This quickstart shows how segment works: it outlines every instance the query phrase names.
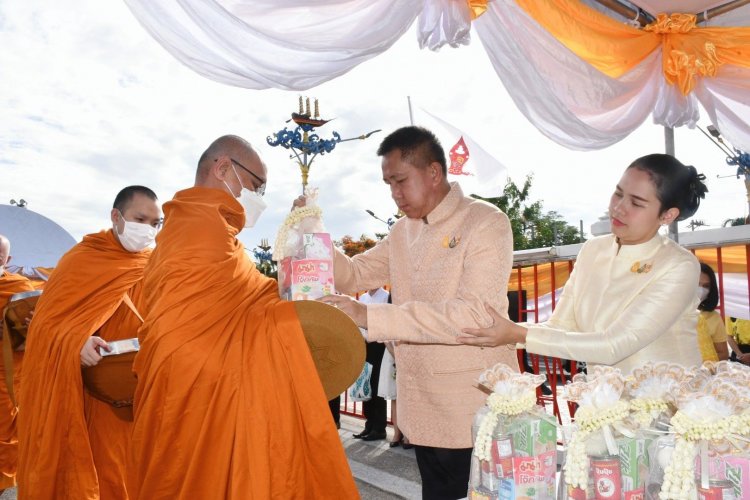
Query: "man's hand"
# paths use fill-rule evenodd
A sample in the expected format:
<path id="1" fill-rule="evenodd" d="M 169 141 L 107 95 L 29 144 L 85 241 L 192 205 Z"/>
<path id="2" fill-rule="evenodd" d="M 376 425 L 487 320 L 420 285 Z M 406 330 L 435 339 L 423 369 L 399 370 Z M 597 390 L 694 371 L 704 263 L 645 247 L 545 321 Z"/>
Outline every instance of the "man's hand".
<path id="1" fill-rule="evenodd" d="M 110 351 L 107 342 L 100 337 L 96 336 L 91 336 L 86 342 L 80 352 L 81 365 L 85 367 L 91 367 L 96 365 L 102 358 L 97 348 L 101 348 L 107 351 Z"/>
<path id="2" fill-rule="evenodd" d="M 293 205 L 290 211 L 292 211 L 296 208 L 298 208 L 306 206 L 306 196 L 302 195 L 298 197 L 293 201 Z"/>
<path id="3" fill-rule="evenodd" d="M 745 353 L 741 354 L 737 354 L 737 360 L 738 361 L 746 365 L 750 366 L 750 353 Z"/>
<path id="4" fill-rule="evenodd" d="M 345 312 L 355 323 L 359 327 L 367 329 L 367 307 L 364 303 L 359 302 L 348 296 L 342 295 L 327 295 L 317 300 L 333 306 Z"/>

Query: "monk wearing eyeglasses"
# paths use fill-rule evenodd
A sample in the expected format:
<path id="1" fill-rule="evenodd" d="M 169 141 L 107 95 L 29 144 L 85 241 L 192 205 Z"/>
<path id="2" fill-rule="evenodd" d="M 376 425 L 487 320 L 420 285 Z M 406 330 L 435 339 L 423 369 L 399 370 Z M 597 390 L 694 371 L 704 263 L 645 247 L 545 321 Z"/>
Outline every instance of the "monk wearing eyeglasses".
<path id="1" fill-rule="evenodd" d="M 214 141 L 199 158 L 194 187 L 180 191 L 164 206 L 165 222 L 144 275 L 144 324 L 140 331 L 141 349 L 133 363 L 137 378 L 132 458 L 128 484 L 131 498 L 141 500 L 219 499 L 336 498 L 359 498 L 335 425 L 293 304 L 279 299 L 277 282 L 262 275 L 247 255 L 236 234 L 254 225 L 266 205 L 263 198 L 268 169 L 250 144 L 238 136 L 223 136 Z"/>

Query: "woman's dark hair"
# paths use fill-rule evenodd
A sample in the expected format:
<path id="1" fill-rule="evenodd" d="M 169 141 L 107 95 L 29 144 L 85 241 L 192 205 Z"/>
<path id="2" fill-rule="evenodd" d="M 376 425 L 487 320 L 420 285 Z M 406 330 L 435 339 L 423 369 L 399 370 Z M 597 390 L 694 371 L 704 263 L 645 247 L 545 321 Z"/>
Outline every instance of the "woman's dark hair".
<path id="1" fill-rule="evenodd" d="M 718 305 L 719 295 L 716 277 L 712 268 L 707 264 L 701 262 L 700 265 L 702 274 L 706 274 L 708 276 L 710 285 L 707 297 L 698 305 L 698 309 L 702 311 L 714 311 Z"/>
<path id="2" fill-rule="evenodd" d="M 705 176 L 698 173 L 695 167 L 685 165 L 671 155 L 665 154 L 650 154 L 635 160 L 628 168 L 636 168 L 649 174 L 654 183 L 661 206 L 660 215 L 673 207 L 679 209 L 679 214 L 676 220 L 681 221 L 691 217 L 697 210 L 708 189 L 704 184 Z"/>

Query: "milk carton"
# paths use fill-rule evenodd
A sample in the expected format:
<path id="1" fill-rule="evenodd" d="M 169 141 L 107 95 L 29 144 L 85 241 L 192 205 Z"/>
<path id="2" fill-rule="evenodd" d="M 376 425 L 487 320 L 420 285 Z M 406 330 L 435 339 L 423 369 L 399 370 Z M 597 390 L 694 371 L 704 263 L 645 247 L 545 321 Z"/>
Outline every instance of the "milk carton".
<path id="1" fill-rule="evenodd" d="M 621 438 L 617 440 L 621 470 L 623 492 L 634 492 L 645 487 L 645 483 L 648 477 L 649 467 L 648 447 L 652 440 L 645 438 Z"/>

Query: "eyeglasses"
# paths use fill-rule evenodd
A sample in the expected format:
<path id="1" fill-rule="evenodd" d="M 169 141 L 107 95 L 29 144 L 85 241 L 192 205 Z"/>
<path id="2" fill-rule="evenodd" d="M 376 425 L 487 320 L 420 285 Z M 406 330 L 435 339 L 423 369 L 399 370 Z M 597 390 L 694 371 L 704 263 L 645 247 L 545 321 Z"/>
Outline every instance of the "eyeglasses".
<path id="1" fill-rule="evenodd" d="M 261 178 L 244 166 L 239 162 L 231 158 L 230 157 L 230 161 L 238 166 L 247 172 L 251 175 L 261 183 L 258 187 L 255 188 L 255 192 L 260 196 L 264 196 L 266 185 L 266 181 Z"/>

